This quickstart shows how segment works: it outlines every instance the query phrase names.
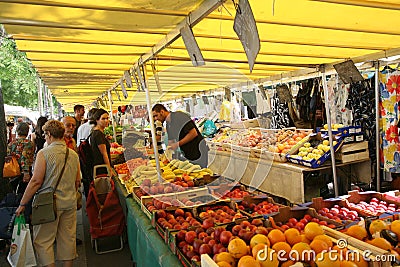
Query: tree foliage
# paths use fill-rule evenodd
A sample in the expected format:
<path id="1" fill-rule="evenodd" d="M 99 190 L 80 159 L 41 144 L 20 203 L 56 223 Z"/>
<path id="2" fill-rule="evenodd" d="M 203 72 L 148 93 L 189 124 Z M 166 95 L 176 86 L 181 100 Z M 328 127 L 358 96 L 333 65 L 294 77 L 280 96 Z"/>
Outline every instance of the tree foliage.
<path id="1" fill-rule="evenodd" d="M 32 108 L 37 107 L 38 100 L 37 91 L 37 76 L 36 71 L 29 60 L 27 59 L 26 54 L 18 50 L 14 40 L 10 39 L 4 38 L 0 46 L 0 77 L 2 84 L 3 96 L 5 104 L 22 106 Z"/>

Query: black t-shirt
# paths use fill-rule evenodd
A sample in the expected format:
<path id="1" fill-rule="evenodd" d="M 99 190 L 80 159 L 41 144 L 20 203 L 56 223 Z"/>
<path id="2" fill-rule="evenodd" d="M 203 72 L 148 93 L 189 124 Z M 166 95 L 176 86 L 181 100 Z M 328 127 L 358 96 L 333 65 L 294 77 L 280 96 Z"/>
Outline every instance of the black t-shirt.
<path id="1" fill-rule="evenodd" d="M 98 147 L 98 145 L 105 144 L 109 160 L 110 158 L 110 144 L 108 140 L 106 138 L 105 134 L 99 130 L 95 130 L 91 133 L 90 140 L 90 144 L 92 148 L 93 154 L 93 166 L 104 164 L 105 164 L 103 157 Z"/>
<path id="2" fill-rule="evenodd" d="M 77 131 L 80 126 L 82 122 L 83 121 L 79 121 L 74 117 L 76 124 L 75 131 L 74 129 L 73 137 L 77 143 Z"/>
<path id="3" fill-rule="evenodd" d="M 183 152 L 186 158 L 190 160 L 195 160 L 199 159 L 201 154 L 199 149 L 199 145 L 203 138 L 201 134 L 195 124 L 191 119 L 190 116 L 183 112 L 171 112 L 170 115 L 171 122 L 167 122 L 166 126 L 169 140 L 173 140 L 178 141 L 182 140 L 189 132 L 191 129 L 195 128 L 198 134 L 196 138 L 186 144 L 179 147 Z"/>

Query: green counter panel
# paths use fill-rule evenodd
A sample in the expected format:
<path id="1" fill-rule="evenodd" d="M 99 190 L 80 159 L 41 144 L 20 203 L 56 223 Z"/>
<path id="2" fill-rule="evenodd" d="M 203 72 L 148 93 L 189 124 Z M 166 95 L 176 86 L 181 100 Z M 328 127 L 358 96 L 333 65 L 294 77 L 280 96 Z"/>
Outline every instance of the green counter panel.
<path id="1" fill-rule="evenodd" d="M 170 267 L 181 266 L 181 264 L 176 256 L 171 251 L 151 225 L 150 221 L 147 217 L 141 210 L 138 204 L 131 198 L 126 198 L 127 214 L 127 228 L 128 240 L 133 260 L 135 262 L 137 267 L 154 267 L 161 266 Z"/>

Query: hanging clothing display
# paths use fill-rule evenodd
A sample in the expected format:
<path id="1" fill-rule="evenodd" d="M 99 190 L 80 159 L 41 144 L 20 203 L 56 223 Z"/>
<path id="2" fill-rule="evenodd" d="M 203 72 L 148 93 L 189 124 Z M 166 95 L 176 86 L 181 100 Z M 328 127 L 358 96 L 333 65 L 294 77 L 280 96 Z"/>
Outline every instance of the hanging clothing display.
<path id="1" fill-rule="evenodd" d="M 257 106 L 256 94 L 255 90 L 252 90 L 248 92 L 242 92 L 242 97 L 245 111 L 247 114 L 247 118 L 250 119 L 256 118 L 256 104 Z"/>
<path id="2" fill-rule="evenodd" d="M 375 87 L 374 76 L 370 79 L 359 82 L 350 85 L 348 97 L 346 105 L 347 109 L 351 110 L 352 114 L 352 121 L 350 125 L 361 126 L 364 134 L 364 140 L 369 141 L 369 155 L 373 164 L 375 164 L 376 160 L 376 152 L 375 148 L 376 146 L 375 133 L 376 129 L 375 116 Z"/>
<path id="3" fill-rule="evenodd" d="M 381 103 L 380 110 L 382 129 L 381 135 L 382 141 L 382 159 L 384 170 L 393 173 L 400 173 L 400 142 L 398 130 L 399 118 L 400 85 L 400 73 L 394 73 L 389 76 L 386 83 L 380 83 L 380 87 Z"/>
<path id="4" fill-rule="evenodd" d="M 241 108 L 239 103 L 237 100 L 236 96 L 234 95 L 232 98 L 231 104 L 230 121 L 232 123 L 237 123 L 241 122 Z"/>
<path id="5" fill-rule="evenodd" d="M 328 97 L 329 101 L 328 105 L 331 113 L 331 123 L 336 124 L 351 125 L 352 119 L 352 115 L 350 110 L 346 108 L 346 104 L 348 96 L 348 93 L 350 86 L 349 84 L 344 84 L 341 79 L 337 78 L 339 77 L 334 75 L 327 81 Z"/>
<path id="6" fill-rule="evenodd" d="M 272 106 L 272 115 L 271 128 L 276 129 L 280 129 L 294 126 L 294 123 L 289 114 L 289 108 L 287 103 L 280 100 L 278 94 L 275 89 L 275 91 L 274 96 L 271 102 Z"/>
<path id="7" fill-rule="evenodd" d="M 311 92 L 313 88 L 313 83 L 314 85 L 313 79 L 307 79 L 309 80 L 302 81 L 300 84 L 299 90 L 296 97 L 296 103 L 298 112 L 301 120 L 305 122 L 309 122 L 310 120 L 310 108 L 311 96 Z"/>
<path id="8" fill-rule="evenodd" d="M 271 104 L 270 98 L 268 92 L 265 92 L 265 94 L 267 98 L 265 99 L 263 95 L 260 91 L 262 89 L 257 88 L 255 91 L 256 97 L 256 113 L 261 115 L 266 113 L 271 112 L 271 107 L 270 102 Z"/>

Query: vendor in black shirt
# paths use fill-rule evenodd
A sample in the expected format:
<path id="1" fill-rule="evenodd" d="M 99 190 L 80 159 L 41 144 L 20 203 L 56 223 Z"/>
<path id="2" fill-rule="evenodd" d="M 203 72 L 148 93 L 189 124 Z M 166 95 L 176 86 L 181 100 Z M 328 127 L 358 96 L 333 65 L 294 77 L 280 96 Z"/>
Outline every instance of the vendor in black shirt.
<path id="1" fill-rule="evenodd" d="M 204 139 L 195 124 L 191 119 L 189 115 L 183 112 L 169 112 L 162 104 L 156 104 L 152 109 L 154 120 L 158 120 L 162 122 L 166 121 L 166 127 L 168 136 L 169 144 L 172 150 L 176 150 L 179 146 L 185 157 L 193 164 L 197 164 L 204 168 L 208 166 L 208 148 Z"/>

